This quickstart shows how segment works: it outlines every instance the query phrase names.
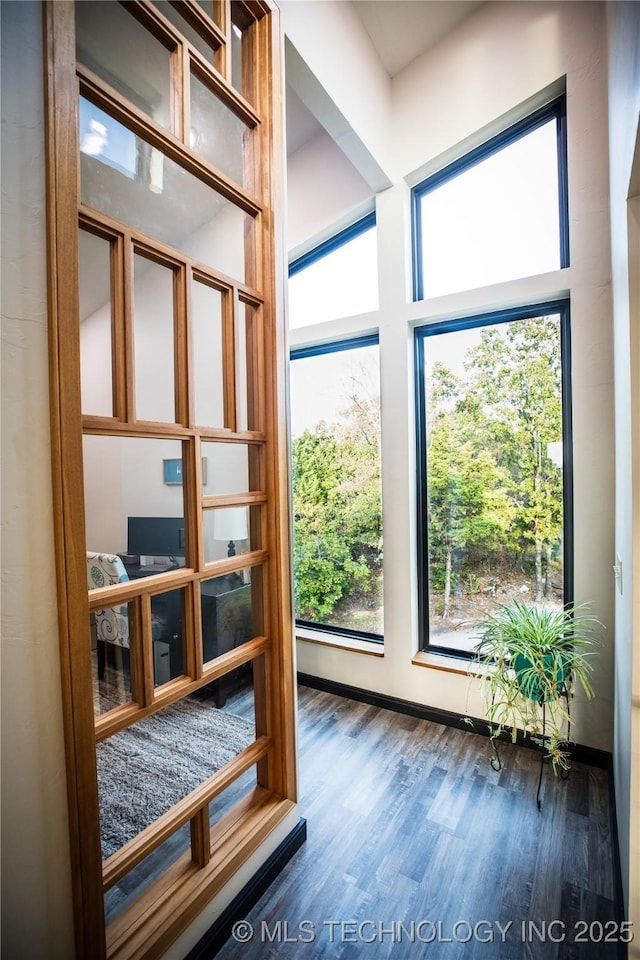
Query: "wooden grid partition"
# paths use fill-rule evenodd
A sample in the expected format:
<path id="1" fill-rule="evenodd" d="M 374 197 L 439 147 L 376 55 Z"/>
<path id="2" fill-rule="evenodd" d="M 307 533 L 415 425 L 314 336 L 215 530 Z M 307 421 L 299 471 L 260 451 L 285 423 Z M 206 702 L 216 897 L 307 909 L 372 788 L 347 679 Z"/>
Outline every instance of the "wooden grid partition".
<path id="1" fill-rule="evenodd" d="M 124 72 L 112 52 L 112 72 L 82 44 L 75 5 L 67 0 L 44 2 L 46 78 L 51 414 L 59 610 L 77 953 L 83 959 L 159 957 L 294 807 L 296 784 L 285 381 L 284 262 L 282 247 L 282 43 L 277 6 L 269 0 L 214 0 L 208 5 L 195 2 L 82 4 L 108 16 L 91 41 L 123 52 L 140 28 L 167 64 L 168 105 L 162 118 L 141 94 L 154 86 L 142 53 Z M 96 745 L 249 663 L 253 668 L 256 736 L 254 742 L 111 856 L 102 860 Z M 94 437 L 116 445 L 140 440 L 177 443 L 181 454 L 186 564 L 178 569 L 93 589 L 87 587 L 86 445 Z M 142 364 L 156 361 L 136 339 L 136 263 L 161 269 L 172 293 L 161 302 L 172 329 L 169 346 L 173 416 L 138 416 Z M 108 391 L 105 410 L 84 409 L 79 240 L 100 241 L 107 252 L 108 313 L 104 370 Z M 131 698 L 104 712 L 94 715 L 95 662 L 88 629 L 92 613 L 126 604 L 133 638 L 130 649 Z M 210 660 L 204 659 L 201 605 L 205 581 L 250 570 L 254 636 Z M 219 297 L 221 354 L 218 376 L 222 412 L 216 424 L 196 422 L 196 357 L 192 296 L 194 284 Z M 105 893 L 186 825 L 190 825 L 190 848 L 163 868 L 156 880 L 105 924 Z M 183 643 L 180 671 L 161 684 L 154 674 L 152 601 L 173 591 L 181 596 Z M 205 548 L 205 512 L 232 507 L 245 507 L 250 518 L 249 549 L 243 555 L 209 560 Z M 231 130 L 229 173 L 224 155 L 215 163 L 193 143 L 193 77 L 213 107 L 211 125 L 204 134 L 217 138 L 217 121 Z M 245 456 L 246 472 L 217 493 L 205 489 L 203 443 Z M 210 819 L 209 806 L 254 768 L 255 784 L 216 821 Z M 160 201 L 169 205 L 172 235 L 168 237 L 143 210 L 170 183 L 177 193 Z M 94 133 L 113 136 L 117 157 L 83 142 L 83 104 L 91 107 Z M 98 190 L 85 190 L 85 164 L 100 158 Z M 203 189 L 213 213 L 203 228 L 194 199 Z M 236 262 L 228 256 L 232 233 L 241 237 Z M 209 248 L 192 242 L 196 231 L 207 233 Z M 117 17 L 117 38 L 110 37 L 109 16 Z M 242 325 L 243 350 L 237 349 Z"/>

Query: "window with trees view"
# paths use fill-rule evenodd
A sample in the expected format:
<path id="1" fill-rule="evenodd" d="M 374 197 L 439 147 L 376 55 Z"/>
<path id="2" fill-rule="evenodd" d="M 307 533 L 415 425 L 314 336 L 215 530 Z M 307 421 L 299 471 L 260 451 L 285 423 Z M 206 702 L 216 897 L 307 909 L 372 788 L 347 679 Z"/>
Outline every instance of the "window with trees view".
<path id="1" fill-rule="evenodd" d="M 381 498 L 379 350 L 377 336 L 292 351 L 291 382 L 293 503 L 294 507 L 294 582 L 296 619 L 305 626 L 381 641 L 383 630 L 382 515 Z"/>
<path id="2" fill-rule="evenodd" d="M 568 306 L 564 301 L 531 308 L 522 308 L 474 318 L 433 324 L 416 330 L 419 442 L 421 563 L 419 576 L 422 638 L 426 649 L 470 655 L 475 647 L 474 621 L 499 604 L 509 605 L 518 600 L 560 607 L 571 599 L 571 498 L 570 419 Z"/>

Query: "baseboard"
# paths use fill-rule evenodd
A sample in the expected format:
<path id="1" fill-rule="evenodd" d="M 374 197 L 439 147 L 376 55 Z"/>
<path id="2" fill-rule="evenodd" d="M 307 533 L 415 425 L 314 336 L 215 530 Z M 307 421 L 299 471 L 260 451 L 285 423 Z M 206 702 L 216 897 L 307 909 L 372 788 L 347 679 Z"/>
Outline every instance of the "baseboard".
<path id="1" fill-rule="evenodd" d="M 308 674 L 298 673 L 298 682 L 302 685 L 348 699 L 373 705 L 385 709 L 481 735 L 488 736 L 488 726 L 485 720 L 477 718 L 467 718 L 457 713 L 360 688 Z M 609 752 L 584 745 L 573 743 L 571 747 L 571 758 L 577 762 L 603 769 L 610 770 L 611 756 Z M 519 731 L 516 742 L 520 746 L 539 750 L 539 747 Z M 509 740 L 509 734 L 504 734 L 502 739 Z"/>
<path id="2" fill-rule="evenodd" d="M 620 851 L 616 808 L 615 783 L 613 763 L 612 758 L 609 769 L 609 780 L 610 824 L 613 868 L 615 914 L 615 919 L 620 930 L 620 924 L 626 920 Z M 628 944 L 619 941 L 616 960 L 628 960 Z"/>
<path id="3" fill-rule="evenodd" d="M 230 937 L 234 924 L 246 916 L 293 856 L 306 841 L 307 833 L 306 819 L 301 818 L 298 823 L 249 881 L 187 955 L 184 960 L 212 960 Z"/>

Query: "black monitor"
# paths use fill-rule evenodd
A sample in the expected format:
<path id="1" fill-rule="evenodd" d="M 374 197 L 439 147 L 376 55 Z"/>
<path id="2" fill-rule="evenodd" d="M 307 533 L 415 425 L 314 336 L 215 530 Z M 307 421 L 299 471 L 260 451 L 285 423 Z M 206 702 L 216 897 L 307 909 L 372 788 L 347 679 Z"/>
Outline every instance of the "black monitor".
<path id="1" fill-rule="evenodd" d="M 184 518 L 166 517 L 128 517 L 128 555 L 185 557 Z"/>

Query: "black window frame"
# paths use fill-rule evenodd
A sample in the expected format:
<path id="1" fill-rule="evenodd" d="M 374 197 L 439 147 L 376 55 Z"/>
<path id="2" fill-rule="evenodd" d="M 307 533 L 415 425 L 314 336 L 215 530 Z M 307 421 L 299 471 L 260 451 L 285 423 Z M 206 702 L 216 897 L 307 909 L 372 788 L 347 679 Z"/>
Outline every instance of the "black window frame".
<path id="1" fill-rule="evenodd" d="M 422 265 L 422 221 L 421 198 L 441 185 L 500 151 L 505 147 L 524 137 L 552 119 L 556 119 L 556 132 L 558 171 L 560 270 L 570 266 L 567 158 L 566 96 L 563 94 L 444 167 L 412 188 L 411 195 L 412 221 L 413 297 L 415 302 L 425 299 Z"/>
<path id="2" fill-rule="evenodd" d="M 374 210 L 324 241 L 316 245 L 309 251 L 291 261 L 288 267 L 288 274 L 289 278 L 353 240 L 370 229 L 376 226 L 376 214 Z"/>
<path id="3" fill-rule="evenodd" d="M 373 333 L 324 343 L 290 349 L 290 363 L 296 360 L 310 357 L 330 354 L 370 346 L 379 346 L 379 333 Z M 296 617 L 295 622 L 296 626 L 324 633 L 355 639 L 365 640 L 382 645 L 384 641 L 384 635 L 373 632 L 304 620 Z M 295 567 L 293 567 L 292 575 L 295 579 Z"/>
<path id="4" fill-rule="evenodd" d="M 488 312 L 469 317 L 445 320 L 414 328 L 415 402 L 417 452 L 417 534 L 418 620 L 419 650 L 458 659 L 472 660 L 473 652 L 430 644 L 429 627 L 428 494 L 427 481 L 427 429 L 425 375 L 425 346 L 429 338 L 439 334 L 541 317 L 553 314 L 559 314 L 561 362 L 561 381 L 563 461 L 563 544 L 564 566 L 563 601 L 566 608 L 574 602 L 574 528 L 571 357 L 570 303 L 569 299 L 558 299 L 539 303 Z"/>

